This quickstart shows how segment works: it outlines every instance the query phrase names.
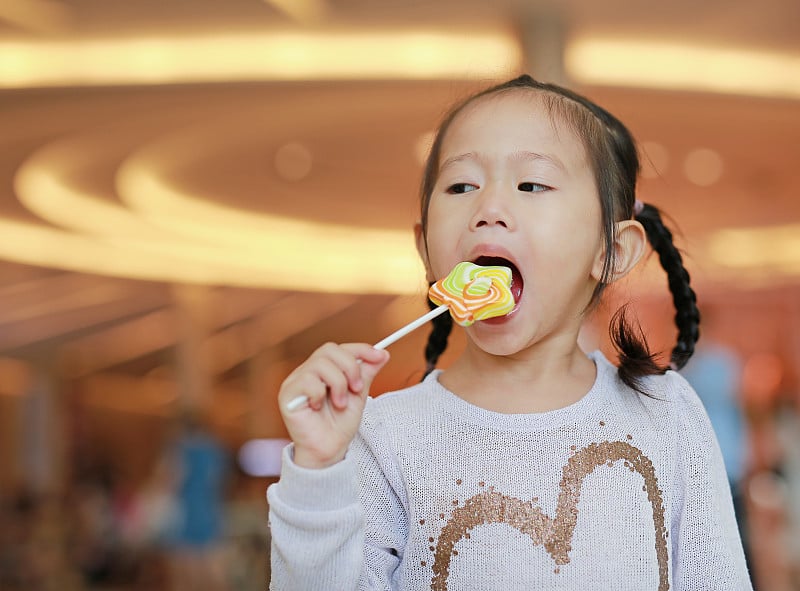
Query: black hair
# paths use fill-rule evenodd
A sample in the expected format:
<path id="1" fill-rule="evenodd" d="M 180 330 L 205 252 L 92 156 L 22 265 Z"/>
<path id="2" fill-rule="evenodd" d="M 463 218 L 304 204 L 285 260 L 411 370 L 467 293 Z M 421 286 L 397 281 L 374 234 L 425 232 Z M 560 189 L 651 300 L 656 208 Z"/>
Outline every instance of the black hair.
<path id="1" fill-rule="evenodd" d="M 633 389 L 645 394 L 641 379 L 649 375 L 663 374 L 669 369 L 680 369 L 688 360 L 699 337 L 699 316 L 695 294 L 690 285 L 690 278 L 670 231 L 664 224 L 659 210 L 649 203 L 637 206 L 636 189 L 640 165 L 636 144 L 631 133 L 617 118 L 590 100 L 563 87 L 537 81 L 528 75 L 524 75 L 486 89 L 457 104 L 445 117 L 439 127 L 424 168 L 420 192 L 423 237 L 427 237 L 428 206 L 438 174 L 441 146 L 451 124 L 466 107 L 480 98 L 522 89 L 540 93 L 547 109 L 575 131 L 582 140 L 593 171 L 600 199 L 605 258 L 601 276 L 586 310 L 595 307 L 614 274 L 614 261 L 617 221 L 634 218 L 643 225 L 650 243 L 666 272 L 676 311 L 675 321 L 678 329 L 677 343 L 672 351 L 670 364 L 662 367 L 651 352 L 640 325 L 631 323 L 626 317 L 627 306 L 623 306 L 613 317 L 610 328 L 612 340 L 619 354 L 619 374 L 622 380 Z M 425 350 L 426 374 L 431 372 L 445 349 L 453 322 L 446 313 L 435 320 Z"/>

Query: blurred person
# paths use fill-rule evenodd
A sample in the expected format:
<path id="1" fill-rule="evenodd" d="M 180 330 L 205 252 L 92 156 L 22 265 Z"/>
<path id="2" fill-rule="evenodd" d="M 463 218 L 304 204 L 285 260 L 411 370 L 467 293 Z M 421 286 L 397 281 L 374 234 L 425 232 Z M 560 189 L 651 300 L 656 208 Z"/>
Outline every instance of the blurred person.
<path id="1" fill-rule="evenodd" d="M 781 474 L 785 491 L 785 533 L 784 538 L 786 545 L 788 567 L 793 584 L 793 588 L 800 591 L 800 418 L 798 414 L 799 408 L 793 405 L 782 408 L 776 420 L 777 424 L 777 435 L 782 448 L 782 469 Z"/>
<path id="2" fill-rule="evenodd" d="M 784 465 L 784 451 L 779 437 L 778 420 L 784 368 L 779 356 L 771 352 L 762 352 L 748 356 L 744 365 L 742 380 L 745 407 L 749 418 L 753 454 L 752 469 L 747 481 L 748 516 L 754 577 L 758 588 L 768 591 L 787 591 L 792 588 L 790 578 L 790 554 L 787 546 L 788 490 Z"/>
<path id="3" fill-rule="evenodd" d="M 21 492 L 4 504 L 0 522 L 0 589 L 13 591 L 32 588 L 35 584 L 33 566 L 29 560 L 28 544 L 31 527 L 35 513 L 35 502 L 32 496 Z"/>
<path id="4" fill-rule="evenodd" d="M 61 499 L 51 494 L 34 499 L 32 517 L 26 525 L 23 561 L 28 569 L 27 573 L 30 578 L 25 587 L 26 590 L 44 591 L 79 591 L 83 589 L 83 584 L 81 574 L 76 566 L 70 559 L 69 553 L 70 531 L 71 525 L 68 514 Z"/>
<path id="5" fill-rule="evenodd" d="M 76 483 L 68 494 L 68 500 L 73 512 L 73 529 L 70 547 L 71 558 L 80 570 L 86 583 L 91 586 L 103 583 L 113 579 L 118 562 L 120 550 L 120 530 L 112 504 L 110 482 L 103 472 L 85 473 Z"/>
<path id="6" fill-rule="evenodd" d="M 178 436 L 168 452 L 175 471 L 178 520 L 169 544 L 170 567 L 174 591 L 219 591 L 227 588 L 225 568 L 223 512 L 224 508 L 224 496 L 229 473 L 229 458 L 224 448 L 206 426 L 203 418 L 195 412 L 189 412 L 182 417 Z"/>
<path id="7" fill-rule="evenodd" d="M 124 533 L 124 539 L 127 550 L 136 566 L 135 578 L 138 586 L 148 589 L 162 585 L 168 577 L 166 555 L 171 543 L 175 541 L 182 525 L 182 512 L 177 493 L 179 471 L 170 459 L 165 456 L 157 460 L 150 474 L 134 494 Z"/>
<path id="8" fill-rule="evenodd" d="M 229 564 L 230 591 L 264 591 L 264 578 L 269 579 L 270 570 L 269 557 L 270 542 L 268 529 L 263 528 L 263 524 L 267 517 L 263 501 L 263 480 L 245 474 L 240 470 L 236 470 L 237 480 L 229 499 L 227 517 L 229 544 L 228 548 Z"/>
<path id="9" fill-rule="evenodd" d="M 795 589 L 800 590 L 800 389 L 797 378 L 785 380 L 775 417 L 776 436 L 780 449 L 780 473 L 785 489 L 785 542 L 790 573 Z"/>

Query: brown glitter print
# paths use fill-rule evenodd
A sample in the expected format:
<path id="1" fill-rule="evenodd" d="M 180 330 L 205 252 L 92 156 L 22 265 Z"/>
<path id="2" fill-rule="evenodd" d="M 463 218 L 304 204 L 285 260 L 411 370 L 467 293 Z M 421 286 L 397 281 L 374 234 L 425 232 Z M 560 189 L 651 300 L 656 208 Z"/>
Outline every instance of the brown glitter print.
<path id="1" fill-rule="evenodd" d="M 468 537 L 471 530 L 481 525 L 493 523 L 504 523 L 530 537 L 534 545 L 542 545 L 557 564 L 556 570 L 570 562 L 569 554 L 577 520 L 581 489 L 584 479 L 599 466 L 611 465 L 618 460 L 626 460 L 644 479 L 644 489 L 652 507 L 655 532 L 655 551 L 659 569 L 659 591 L 669 590 L 665 520 L 663 502 L 652 463 L 638 448 L 622 441 L 591 444 L 573 454 L 563 468 L 555 518 L 551 518 L 530 501 L 525 501 L 490 490 L 476 494 L 453 511 L 450 518 L 441 531 L 434 553 L 432 591 L 447 591 L 451 558 L 456 555 L 455 546 L 460 540 Z"/>

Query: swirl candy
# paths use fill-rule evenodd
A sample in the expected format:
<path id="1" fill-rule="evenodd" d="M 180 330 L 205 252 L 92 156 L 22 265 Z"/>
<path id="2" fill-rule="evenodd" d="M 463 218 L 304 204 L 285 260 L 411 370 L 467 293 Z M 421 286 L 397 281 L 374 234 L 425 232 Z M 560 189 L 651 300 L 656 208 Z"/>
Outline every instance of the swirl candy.
<path id="1" fill-rule="evenodd" d="M 436 282 L 429 290 L 429 298 L 438 305 L 447 305 L 454 320 L 462 326 L 469 326 L 476 321 L 506 315 L 514 308 L 515 302 L 511 289 L 512 272 L 509 268 L 501 266 L 481 266 L 468 262 L 462 262 L 455 266 L 448 276 Z"/>
<path id="2" fill-rule="evenodd" d="M 468 262 L 457 264 L 447 277 L 435 283 L 429 290 L 429 297 L 438 307 L 397 330 L 374 345 L 375 349 L 382 350 L 417 328 L 449 310 L 455 321 L 463 326 L 468 326 L 479 320 L 506 315 L 515 307 L 515 301 L 511 291 L 512 273 L 509 268 L 502 266 L 481 266 Z M 286 411 L 293 412 L 307 405 L 308 401 L 307 396 L 299 396 L 286 404 Z"/>

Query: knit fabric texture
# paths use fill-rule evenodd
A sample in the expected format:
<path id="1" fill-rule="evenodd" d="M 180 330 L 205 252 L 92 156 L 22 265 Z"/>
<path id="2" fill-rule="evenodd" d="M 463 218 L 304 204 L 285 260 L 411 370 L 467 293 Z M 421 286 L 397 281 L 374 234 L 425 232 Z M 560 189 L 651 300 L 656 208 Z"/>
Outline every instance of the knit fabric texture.
<path id="1" fill-rule="evenodd" d="M 419 385 L 368 400 L 359 432 L 344 461 L 323 470 L 303 469 L 292 462 L 292 446 L 285 450 L 280 481 L 268 488 L 272 542 L 272 590 L 429 590 L 434 591 L 611 590 L 623 591 L 712 590 L 751 590 L 721 453 L 703 406 L 687 382 L 676 372 L 646 379 L 645 386 L 652 397 L 642 396 L 621 383 L 614 366 L 597 351 L 590 355 L 598 370 L 593 388 L 575 404 L 549 412 L 532 414 L 500 414 L 471 405 L 443 387 L 435 371 Z"/>

